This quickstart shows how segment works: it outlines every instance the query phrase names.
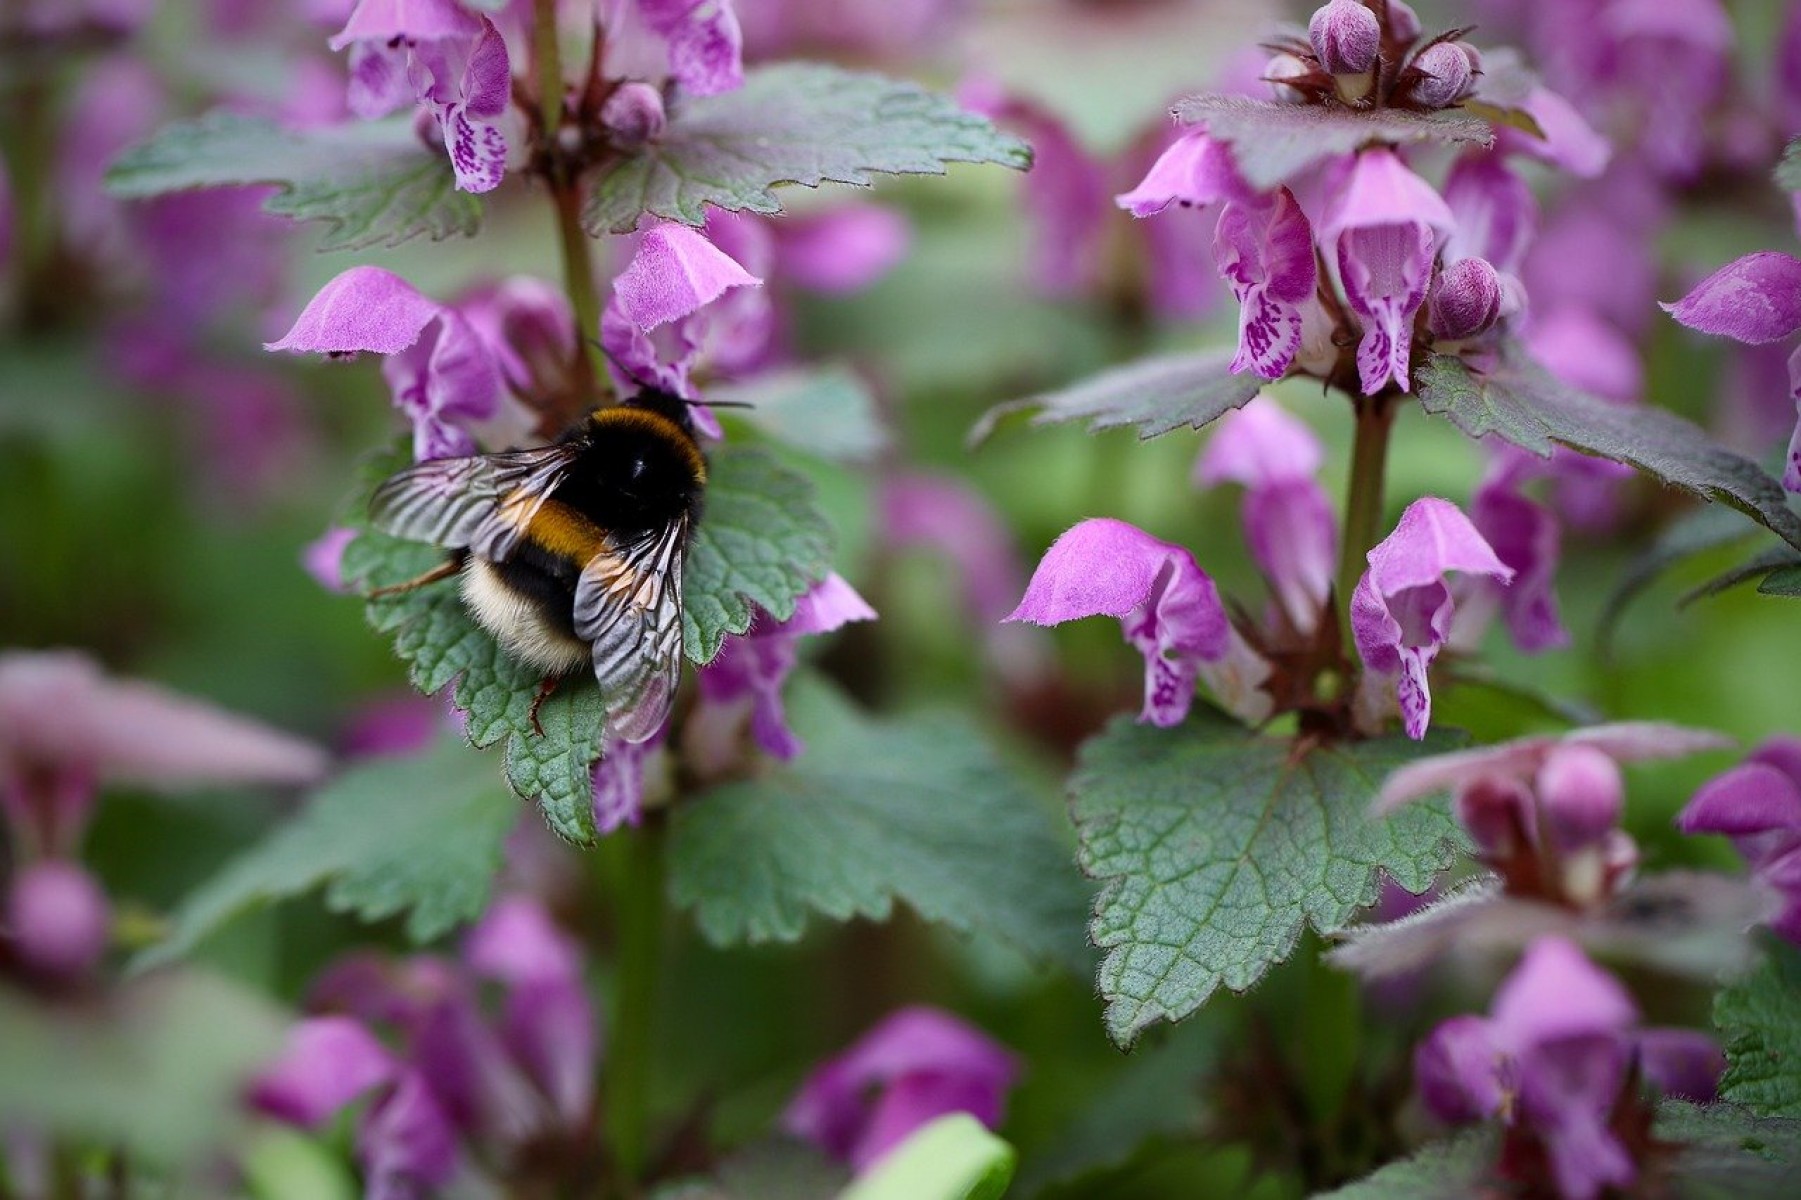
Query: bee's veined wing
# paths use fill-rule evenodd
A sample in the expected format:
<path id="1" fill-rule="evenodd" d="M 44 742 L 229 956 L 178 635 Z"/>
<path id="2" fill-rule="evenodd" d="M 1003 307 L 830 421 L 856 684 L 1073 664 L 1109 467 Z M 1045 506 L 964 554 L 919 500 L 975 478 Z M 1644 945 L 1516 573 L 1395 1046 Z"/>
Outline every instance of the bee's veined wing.
<path id="1" fill-rule="evenodd" d="M 466 548 L 491 561 L 506 560 L 545 499 L 561 481 L 580 450 L 570 442 L 482 456 L 425 460 L 384 480 L 371 499 L 369 513 L 375 527 L 396 537 L 457 549 Z"/>
<path id="2" fill-rule="evenodd" d="M 626 544 L 612 545 L 588 562 L 576 585 L 573 615 L 576 635 L 592 643 L 592 664 L 608 710 L 608 734 L 629 742 L 646 742 L 666 721 L 678 686 L 682 649 L 682 600 L 683 570 L 690 530 L 689 518 L 685 515 L 653 535 Z"/>

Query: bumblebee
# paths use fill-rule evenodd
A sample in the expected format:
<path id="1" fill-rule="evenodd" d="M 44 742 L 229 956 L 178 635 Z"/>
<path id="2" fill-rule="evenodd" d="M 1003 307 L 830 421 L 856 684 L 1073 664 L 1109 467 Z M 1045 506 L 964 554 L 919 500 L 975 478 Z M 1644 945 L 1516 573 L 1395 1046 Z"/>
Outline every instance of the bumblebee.
<path id="1" fill-rule="evenodd" d="M 494 636 L 506 654 L 547 673 L 532 713 L 562 677 L 591 666 L 606 705 L 609 735 L 637 743 L 652 737 L 668 716 L 679 680 L 682 640 L 683 570 L 693 531 L 701 515 L 707 470 L 687 402 L 669 391 L 645 386 L 619 405 L 596 409 L 551 445 L 493 454 L 423 461 L 389 478 L 376 490 L 369 507 L 373 526 L 394 536 L 445 547 L 453 553 L 437 570 L 373 595 L 405 591 L 460 573 L 462 599 L 473 618 Z"/>

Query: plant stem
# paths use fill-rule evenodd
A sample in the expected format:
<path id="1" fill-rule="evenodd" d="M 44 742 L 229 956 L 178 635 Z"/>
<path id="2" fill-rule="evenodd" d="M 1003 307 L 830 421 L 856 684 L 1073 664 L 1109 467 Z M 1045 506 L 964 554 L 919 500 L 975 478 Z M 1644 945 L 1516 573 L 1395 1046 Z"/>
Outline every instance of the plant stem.
<path id="1" fill-rule="evenodd" d="M 1383 392 L 1373 396 L 1356 398 L 1355 433 L 1347 496 L 1338 587 L 1338 602 L 1348 612 L 1351 596 L 1366 567 L 1366 555 L 1379 539 L 1384 505 L 1384 479 L 1390 431 L 1394 422 L 1396 392 Z M 1348 637 L 1351 626 L 1347 618 L 1344 627 Z"/>
<path id="2" fill-rule="evenodd" d="M 574 375 L 583 411 L 603 399 L 603 374 L 597 371 L 590 340 L 599 334 L 599 312 L 590 242 L 580 223 L 581 193 L 579 174 L 570 167 L 562 151 L 561 137 L 564 120 L 564 92 L 555 0 L 534 0 L 533 54 L 536 61 L 543 145 L 540 160 L 548 164 L 546 176 L 555 209 L 565 288 L 576 321 Z"/>
<path id="3" fill-rule="evenodd" d="M 653 820 L 638 830 L 617 832 L 603 843 L 612 890 L 616 924 L 616 950 L 603 1097 L 606 1138 L 624 1196 L 636 1195 L 649 1155 L 648 1087 L 651 1075 L 653 1023 L 657 1004 L 662 932 L 665 919 L 663 837 L 661 823 Z"/>

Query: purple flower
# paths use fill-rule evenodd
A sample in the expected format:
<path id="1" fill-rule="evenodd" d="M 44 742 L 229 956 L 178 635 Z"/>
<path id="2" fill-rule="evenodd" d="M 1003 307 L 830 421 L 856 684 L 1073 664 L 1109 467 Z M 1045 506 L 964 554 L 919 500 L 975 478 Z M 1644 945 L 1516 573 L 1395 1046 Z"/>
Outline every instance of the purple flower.
<path id="1" fill-rule="evenodd" d="M 896 1011 L 839 1056 L 814 1069 L 781 1118 L 784 1128 L 863 1171 L 920 1127 L 942 1115 L 966 1111 L 993 1129 L 1001 1122 L 1006 1095 L 1019 1071 L 1014 1057 L 987 1036 L 949 1014 L 924 1006 Z"/>
<path id="2" fill-rule="evenodd" d="M 1801 259 L 1774 252 L 1760 252 L 1743 257 L 1713 273 L 1677 303 L 1663 305 L 1682 325 L 1754 345 L 1786 339 L 1801 331 Z M 1798 422 L 1788 447 L 1783 485 L 1791 491 L 1801 491 L 1801 418 Z M 1789 360 L 1790 388 L 1801 417 L 1801 346 Z"/>
<path id="3" fill-rule="evenodd" d="M 1411 503 L 1393 532 L 1367 554 L 1369 565 L 1351 599 L 1351 618 L 1355 640 L 1366 669 L 1357 697 L 1363 724 L 1375 725 L 1374 714 L 1387 708 L 1375 696 L 1390 687 L 1394 687 L 1407 736 L 1422 739 L 1430 719 L 1429 667 L 1448 638 L 1454 604 L 1443 577 L 1450 571 L 1486 575 L 1507 583 L 1515 574 L 1497 556 L 1466 516 L 1447 500 L 1429 497 Z"/>
<path id="4" fill-rule="evenodd" d="M 962 482 L 947 476 L 904 474 L 887 479 L 881 486 L 878 502 L 880 521 L 887 543 L 895 547 L 931 547 L 949 557 L 962 584 L 965 607 L 975 623 L 988 626 L 1005 620 L 1021 590 L 1024 572 L 1012 534 L 988 502 Z"/>
<path id="5" fill-rule="evenodd" d="M 111 909 L 106 896 L 92 875 L 77 863 L 56 859 L 45 859 L 20 867 L 11 882 L 0 933 L 0 944 L 9 942 L 21 965 L 39 979 L 56 983 L 72 983 L 89 974 L 105 952 L 110 939 Z"/>
<path id="6" fill-rule="evenodd" d="M 1301 349 L 1303 321 L 1302 304 L 1313 297 L 1316 283 L 1316 264 L 1311 225 L 1290 191 L 1282 187 L 1273 197 L 1257 202 L 1228 202 L 1221 213 L 1215 236 L 1215 259 L 1221 275 L 1229 282 L 1240 305 L 1239 340 L 1231 370 L 1236 373 L 1248 369 L 1264 379 L 1281 379 Z"/>
<path id="7" fill-rule="evenodd" d="M 870 288 L 906 258 L 911 239 L 911 226 L 903 213 L 877 204 L 852 201 L 813 213 L 799 214 L 775 224 L 778 264 L 784 278 L 801 288 L 827 295 L 847 295 Z"/>
<path id="8" fill-rule="evenodd" d="M 1491 328 L 1501 316 L 1503 305 L 1503 283 L 1493 265 L 1481 257 L 1468 257 L 1450 263 L 1439 272 L 1431 288 L 1428 310 L 1428 327 L 1433 336 L 1445 343 L 1453 343 L 1476 337 Z"/>
<path id="9" fill-rule="evenodd" d="M 648 26 L 666 42 L 669 74 L 691 95 L 716 95 L 742 86 L 742 36 L 733 0 L 636 0 L 636 5 Z"/>
<path id="10" fill-rule="evenodd" d="M 1324 454 L 1311 429 L 1267 397 L 1260 397 L 1224 417 L 1195 467 L 1196 482 L 1212 487 L 1231 480 L 1246 487 L 1242 516 L 1247 544 L 1293 629 L 1304 634 L 1316 630 L 1329 598 L 1338 550 L 1338 531 L 1332 505 L 1315 479 Z"/>
<path id="11" fill-rule="evenodd" d="M 341 526 L 333 526 L 304 548 L 301 557 L 301 564 L 310 576 L 322 587 L 333 592 L 345 593 L 349 589 L 342 575 L 342 560 L 345 550 L 357 535 L 354 529 Z"/>
<path id="12" fill-rule="evenodd" d="M 1459 1017 L 1440 1025 L 1416 1053 L 1415 1068 L 1422 1098 L 1439 1118 L 1458 1123 L 1495 1116 L 1543 1144 L 1558 1192 L 1568 1200 L 1591 1200 L 1606 1188 L 1630 1186 L 1638 1173 L 1626 1147 L 1608 1127 L 1634 1055 L 1637 1010 L 1616 980 L 1591 964 L 1573 943 L 1555 936 L 1534 941 L 1494 998 L 1491 1018 Z"/>
<path id="13" fill-rule="evenodd" d="M 1727 744 L 1719 735 L 1660 724 L 1628 723 L 1590 727 L 1560 737 L 1538 736 L 1430 758 L 1405 766 L 1388 777 L 1371 813 L 1379 816 L 1421 797 L 1450 789 L 1455 813 L 1476 846 L 1477 857 L 1500 876 L 1508 893 L 1584 910 L 1614 895 L 1637 864 L 1637 846 L 1618 826 L 1625 798 L 1618 763 L 1680 757 Z"/>
<path id="14" fill-rule="evenodd" d="M 343 29 L 328 42 L 332 50 L 351 49 L 350 107 L 359 115 L 372 118 L 396 110 L 410 98 L 424 104 L 438 123 L 461 190 L 479 193 L 497 188 L 504 175 L 507 145 L 498 123 L 510 103 L 511 76 L 505 41 L 491 20 L 470 13 L 454 0 L 360 0 Z"/>
<path id="15" fill-rule="evenodd" d="M 1234 201 L 1251 202 L 1259 197 L 1239 175 L 1227 145 L 1208 136 L 1204 129 L 1183 134 L 1161 153 L 1141 183 L 1132 191 L 1115 196 L 1116 205 L 1141 218 L 1162 212 L 1172 204 L 1188 207 L 1201 207 Z"/>
<path id="16" fill-rule="evenodd" d="M 493 349 L 479 335 L 475 327 L 457 308 L 433 303 L 400 277 L 375 266 L 358 266 L 345 271 L 324 285 L 280 340 L 266 344 L 266 349 L 340 356 L 368 350 L 385 355 L 384 372 L 396 406 L 412 422 L 416 460 L 474 454 L 477 447 L 470 427 L 497 415 L 503 380 Z"/>
<path id="17" fill-rule="evenodd" d="M 614 281 L 613 292 L 602 314 L 600 331 L 603 344 L 616 363 L 615 369 L 690 399 L 697 397 L 689 375 L 700 356 L 707 332 L 705 308 L 736 289 L 760 287 L 762 282 L 701 233 L 681 224 L 659 223 L 643 233 L 631 260 Z M 620 387 L 636 384 L 622 378 Z"/>
<path id="18" fill-rule="evenodd" d="M 1101 614 L 1119 618 L 1126 638 L 1145 658 L 1145 697 L 1139 720 L 1163 726 L 1181 724 L 1192 705 L 1196 680 L 1205 674 L 1223 705 L 1255 722 L 1268 714 L 1271 701 L 1260 689 L 1270 669 L 1231 626 L 1212 580 L 1197 566 L 1190 551 L 1157 539 L 1124 522 L 1102 518 L 1083 521 L 1060 536 L 1039 563 L 1018 606 L 1006 619 L 1050 625 Z"/>
<path id="19" fill-rule="evenodd" d="M 367 1092 L 394 1080 L 400 1067 L 397 1061 L 361 1021 L 345 1016 L 322 1016 L 301 1020 L 288 1033 L 282 1055 L 256 1078 L 250 1089 L 250 1102 L 261 1111 L 306 1129 L 319 1129 L 339 1111 Z"/>
<path id="20" fill-rule="evenodd" d="M 563 290 L 535 277 L 518 275 L 465 293 L 455 306 L 490 352 L 507 387 L 518 396 L 532 398 L 562 386 L 575 350 L 575 319 Z"/>
<path id="21" fill-rule="evenodd" d="M 425 750 L 451 723 L 446 702 L 409 691 L 397 691 L 362 703 L 350 714 L 338 738 L 339 751 L 347 758 L 412 755 Z"/>
<path id="22" fill-rule="evenodd" d="M 1391 150 L 1373 148 L 1342 162 L 1330 187 L 1331 196 L 1320 231 L 1321 244 L 1337 264 L 1347 300 L 1365 324 L 1357 356 L 1363 393 L 1374 394 L 1390 383 L 1404 391 L 1409 386 L 1413 318 L 1426 299 L 1438 246 L 1456 224 L 1445 202 Z"/>
<path id="23" fill-rule="evenodd" d="M 1764 742 L 1744 763 L 1707 782 L 1677 817 L 1677 827 L 1687 834 L 1711 833 L 1728 835 L 1750 867 L 1753 877 L 1779 897 L 1779 906 L 1770 923 L 1774 932 L 1801 945 L 1801 740 L 1784 737 Z"/>
<path id="24" fill-rule="evenodd" d="M 601 757 L 593 766 L 591 772 L 592 797 L 591 812 L 597 833 L 603 836 L 627 825 L 635 827 L 641 822 L 645 796 L 647 764 L 664 743 L 668 733 L 666 725 L 641 743 L 611 737 L 605 738 Z"/>
<path id="25" fill-rule="evenodd" d="M 1500 452 L 1472 499 L 1470 514 L 1473 525 L 1514 575 L 1506 587 L 1488 580 L 1472 581 L 1476 588 L 1498 602 L 1515 644 L 1529 654 L 1568 645 L 1569 637 L 1560 620 L 1553 584 L 1560 555 L 1561 531 L 1558 519 L 1550 510 L 1528 498 L 1521 491 L 1522 482 L 1542 467 L 1542 460 L 1524 451 Z"/>
<path id="26" fill-rule="evenodd" d="M 751 732 L 758 746 L 770 756 L 785 761 L 794 759 L 805 746 L 787 725 L 782 695 L 786 680 L 796 664 L 799 641 L 804 636 L 830 632 L 852 622 L 876 619 L 876 613 L 848 582 L 833 572 L 800 598 L 790 619 L 775 622 L 762 613 L 747 633 L 727 638 L 718 656 L 699 672 L 700 693 L 704 705 L 749 710 Z"/>

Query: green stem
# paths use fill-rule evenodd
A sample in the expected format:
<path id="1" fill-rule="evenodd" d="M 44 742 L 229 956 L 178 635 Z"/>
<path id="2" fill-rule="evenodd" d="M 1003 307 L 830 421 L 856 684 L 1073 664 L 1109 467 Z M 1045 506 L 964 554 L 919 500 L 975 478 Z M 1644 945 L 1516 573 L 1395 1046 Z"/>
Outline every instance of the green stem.
<path id="1" fill-rule="evenodd" d="M 660 823 L 653 821 L 636 831 L 620 831 L 603 842 L 613 893 L 617 939 L 603 1096 L 606 1138 L 624 1196 L 637 1195 L 649 1157 L 648 1093 L 652 1067 L 654 1020 L 657 1005 L 662 933 L 665 917 L 663 838 Z"/>
<path id="2" fill-rule="evenodd" d="M 1384 507 L 1384 479 L 1389 440 L 1395 413 L 1396 393 L 1388 392 L 1357 399 L 1354 443 L 1347 496 L 1337 602 L 1348 611 L 1351 596 L 1366 567 L 1367 552 L 1379 541 Z M 1351 627 L 1348 618 L 1343 626 L 1348 634 Z"/>
<path id="3" fill-rule="evenodd" d="M 574 376 L 583 410 L 608 397 L 603 386 L 604 373 L 597 370 L 591 341 L 599 335 L 599 311 L 590 241 L 582 227 L 580 217 L 582 195 L 578 173 L 571 169 L 562 151 L 561 136 L 564 123 L 564 90 L 555 0 L 534 0 L 533 51 L 537 69 L 542 136 L 542 161 L 548 163 L 546 175 L 555 208 L 565 290 L 576 318 Z"/>
<path id="4" fill-rule="evenodd" d="M 563 88 L 556 0 L 534 0 L 534 19 L 532 35 L 532 50 L 537 70 L 541 119 L 546 140 L 553 142 L 562 123 L 563 107 Z"/>

